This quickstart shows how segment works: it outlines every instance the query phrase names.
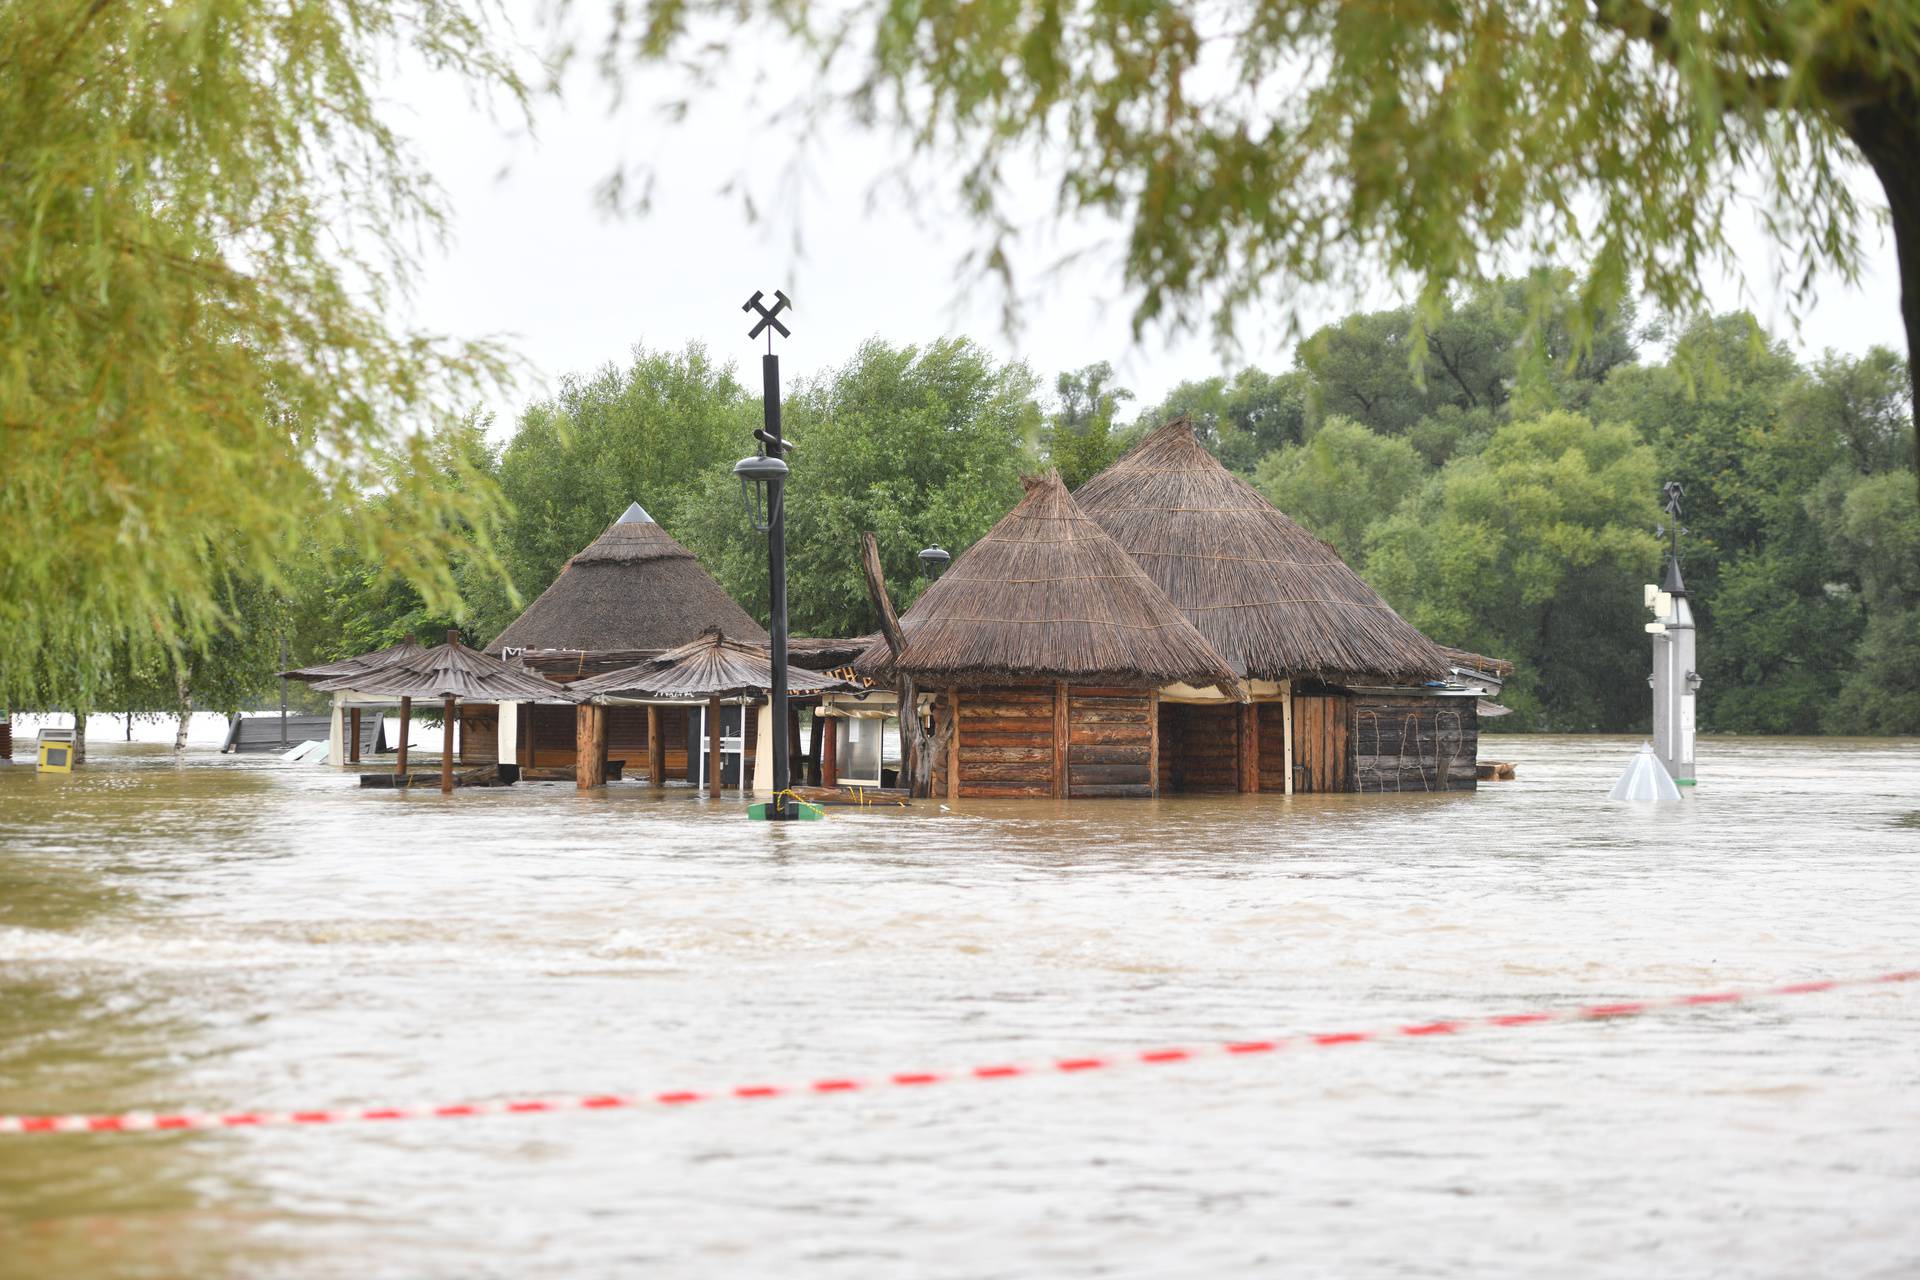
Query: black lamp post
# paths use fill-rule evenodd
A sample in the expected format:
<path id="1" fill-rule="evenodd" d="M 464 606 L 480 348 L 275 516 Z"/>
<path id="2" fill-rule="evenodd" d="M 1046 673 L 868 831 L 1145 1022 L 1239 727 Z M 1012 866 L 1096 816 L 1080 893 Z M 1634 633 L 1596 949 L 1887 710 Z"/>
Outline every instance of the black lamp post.
<path id="1" fill-rule="evenodd" d="M 951 559 L 950 554 L 936 543 L 918 553 L 918 558 L 926 578 L 930 581 L 936 580 L 948 565 Z"/>
<path id="2" fill-rule="evenodd" d="M 788 337 L 791 332 L 775 317 L 793 305 L 783 292 L 776 291 L 776 303 L 768 309 L 758 291 L 742 306 L 742 311 L 758 311 L 759 319 L 750 332 L 749 338 L 768 332 L 768 351 L 763 357 L 763 428 L 754 432 L 761 445 L 760 454 L 742 459 L 733 469 L 741 481 L 743 499 L 752 528 L 768 534 L 770 593 L 770 649 L 772 680 L 769 694 L 773 712 L 773 802 L 765 807 L 765 817 L 775 820 L 796 818 L 797 811 L 788 793 L 791 783 L 788 724 L 787 600 L 784 525 L 784 488 L 790 470 L 782 456 L 792 448 L 782 436 L 777 355 L 771 349 L 773 331 Z"/>

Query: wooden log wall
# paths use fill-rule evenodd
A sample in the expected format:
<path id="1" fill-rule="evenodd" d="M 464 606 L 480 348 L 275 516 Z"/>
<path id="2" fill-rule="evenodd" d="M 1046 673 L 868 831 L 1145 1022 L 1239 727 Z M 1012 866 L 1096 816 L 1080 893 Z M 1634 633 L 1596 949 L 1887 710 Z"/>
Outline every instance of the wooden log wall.
<path id="1" fill-rule="evenodd" d="M 640 777 L 650 767 L 649 710 L 656 712 L 665 746 L 664 777 L 670 780 L 688 778 L 689 710 L 679 706 L 608 706 L 608 756 L 625 762 L 624 777 Z"/>
<path id="2" fill-rule="evenodd" d="M 945 793 L 971 798 L 1042 798 L 1054 795 L 1055 717 L 1056 691 L 1052 683 L 1017 686 L 959 689 L 959 725 L 949 763 L 958 770 L 958 791 Z M 943 771 L 943 789 L 950 784 Z"/>
<path id="3" fill-rule="evenodd" d="M 1160 782 L 1162 793 L 1233 793 L 1242 789 L 1240 738 L 1240 707 L 1236 704 L 1188 704 L 1160 703 Z"/>
<path id="4" fill-rule="evenodd" d="M 1299 794 L 1344 792 L 1351 789 L 1351 767 L 1349 734 L 1352 698 L 1345 694 L 1295 695 L 1293 704 L 1295 792 Z"/>
<path id="5" fill-rule="evenodd" d="M 1286 705 L 1283 701 L 1254 703 L 1260 744 L 1258 763 L 1259 791 L 1277 794 L 1284 793 L 1287 785 L 1286 740 Z"/>
<path id="6" fill-rule="evenodd" d="M 524 704 L 519 714 L 528 734 L 528 765 L 533 766 L 572 766 L 575 762 L 576 734 L 576 710 L 568 706 L 541 704 Z"/>
<path id="7" fill-rule="evenodd" d="M 1476 789 L 1478 714 L 1473 698 L 1405 698 L 1357 696 L 1352 699 L 1352 788 L 1361 792 L 1427 792 Z"/>
<path id="8" fill-rule="evenodd" d="M 1069 797 L 1148 797 L 1154 793 L 1152 763 L 1154 696 L 1149 690 L 1119 688 L 1085 688 L 1073 685 L 1066 691 L 1066 761 Z"/>

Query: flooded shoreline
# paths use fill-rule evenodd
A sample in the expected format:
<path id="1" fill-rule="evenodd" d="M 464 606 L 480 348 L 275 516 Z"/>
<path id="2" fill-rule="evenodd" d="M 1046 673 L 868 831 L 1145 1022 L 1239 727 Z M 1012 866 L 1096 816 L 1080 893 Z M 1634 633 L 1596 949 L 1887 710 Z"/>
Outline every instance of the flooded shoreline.
<path id="1" fill-rule="evenodd" d="M 0 1111 L 269 1108 L 717 1085 L 1372 1025 L 1413 1018 L 1914 966 L 1920 879 L 1920 742 L 1879 740 L 1702 740 L 1701 787 L 1681 805 L 1634 809 L 1601 798 L 1638 739 L 1490 737 L 1486 755 L 1520 762 L 1520 779 L 1460 795 L 926 803 L 903 815 L 836 811 L 829 821 L 770 830 L 681 790 L 520 787 L 451 796 L 366 793 L 327 769 L 108 745 L 71 779 L 0 767 Z M 18 1274 L 585 1275 L 643 1269 L 662 1274 L 1156 1275 L 1552 1272 L 1563 1274 L 1905 1274 L 1920 1264 L 1920 1109 L 1914 1053 L 1920 998 L 1901 990 L 1502 1038 L 1157 1069 L 1155 1073 L 660 1114 L 503 1118 L 384 1129 L 0 1140 L 0 1241 Z"/>

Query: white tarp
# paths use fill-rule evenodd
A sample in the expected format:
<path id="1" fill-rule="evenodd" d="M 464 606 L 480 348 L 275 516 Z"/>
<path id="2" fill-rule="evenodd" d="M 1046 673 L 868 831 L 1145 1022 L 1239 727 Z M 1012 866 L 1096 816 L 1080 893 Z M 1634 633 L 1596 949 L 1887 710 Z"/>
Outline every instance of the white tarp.
<path id="1" fill-rule="evenodd" d="M 1645 743 L 1634 756 L 1625 771 L 1609 793 L 1608 799 L 1641 802 L 1677 801 L 1681 798 L 1678 788 L 1655 752 L 1651 743 Z"/>

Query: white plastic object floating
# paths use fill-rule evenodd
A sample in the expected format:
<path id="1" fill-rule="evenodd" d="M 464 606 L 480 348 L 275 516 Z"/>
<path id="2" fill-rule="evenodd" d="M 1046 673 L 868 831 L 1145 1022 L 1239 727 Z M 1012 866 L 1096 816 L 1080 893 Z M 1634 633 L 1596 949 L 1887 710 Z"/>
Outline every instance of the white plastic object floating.
<path id="1" fill-rule="evenodd" d="M 1607 795 L 1609 799 L 1642 802 L 1677 801 L 1681 798 L 1678 788 L 1655 752 L 1651 743 L 1645 743 L 1634 756 L 1626 769 Z"/>

